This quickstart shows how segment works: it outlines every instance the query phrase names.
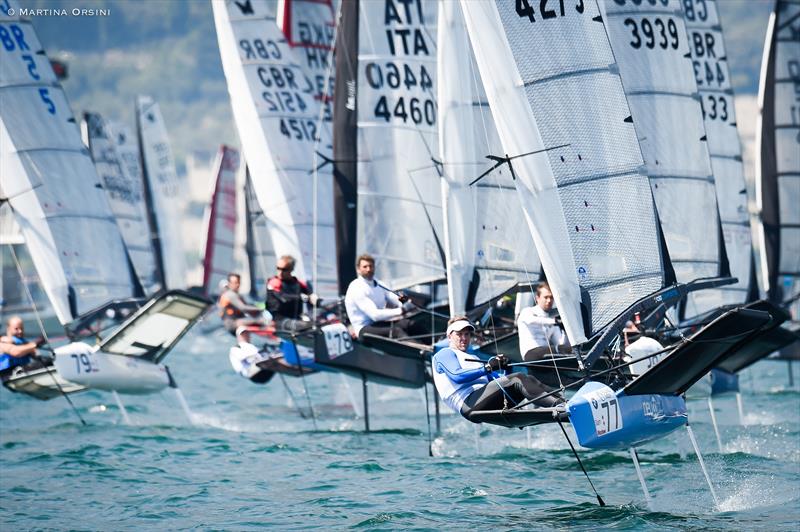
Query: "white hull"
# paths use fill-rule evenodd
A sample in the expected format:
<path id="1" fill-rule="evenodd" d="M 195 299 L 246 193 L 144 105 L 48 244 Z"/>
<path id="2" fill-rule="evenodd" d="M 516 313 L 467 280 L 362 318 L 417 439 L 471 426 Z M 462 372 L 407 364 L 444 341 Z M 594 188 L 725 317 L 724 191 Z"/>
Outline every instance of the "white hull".
<path id="1" fill-rule="evenodd" d="M 170 380 L 168 372 L 165 366 L 130 356 L 105 353 L 82 343 L 71 343 L 56 350 L 55 365 L 61 377 L 71 382 L 95 389 L 130 394 L 147 394 L 160 391 L 169 386 Z"/>

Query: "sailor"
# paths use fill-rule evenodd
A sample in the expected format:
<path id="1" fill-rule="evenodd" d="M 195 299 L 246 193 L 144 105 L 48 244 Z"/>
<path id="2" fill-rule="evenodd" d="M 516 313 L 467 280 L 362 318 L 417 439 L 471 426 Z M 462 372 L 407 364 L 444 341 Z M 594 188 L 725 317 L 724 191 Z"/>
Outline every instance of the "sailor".
<path id="1" fill-rule="evenodd" d="M 295 259 L 290 255 L 284 255 L 277 260 L 277 274 L 268 280 L 265 305 L 267 309 L 272 315 L 278 329 L 292 333 L 307 330 L 312 326 L 310 321 L 302 319 L 304 308 L 304 303 L 308 304 L 309 308 L 320 305 L 321 299 L 313 292 L 308 284 L 300 280 L 292 274 L 295 264 Z"/>
<path id="2" fill-rule="evenodd" d="M 19 316 L 12 316 L 7 320 L 6 334 L 0 337 L 0 378 L 4 381 L 10 377 L 15 368 L 21 367 L 27 369 L 33 369 L 44 366 L 36 357 L 38 347 L 46 342 L 43 338 L 28 342 L 24 335 L 24 322 Z"/>
<path id="3" fill-rule="evenodd" d="M 398 339 L 409 338 L 410 321 L 402 318 L 404 312 L 412 309 L 413 305 L 406 296 L 398 296 L 374 278 L 375 262 L 374 258 L 368 254 L 361 254 L 356 261 L 356 269 L 359 276 L 349 284 L 345 297 L 345 305 L 347 313 L 354 330 L 355 337 L 363 339 L 362 335 L 366 333 Z"/>
<path id="4" fill-rule="evenodd" d="M 258 307 L 247 304 L 243 298 L 238 292 L 241 282 L 240 274 L 229 272 L 227 286 L 219 298 L 218 305 L 225 329 L 233 335 L 238 326 L 247 325 L 258 327 L 265 327 L 266 323 L 264 319 L 257 317 L 262 311 Z"/>
<path id="5" fill-rule="evenodd" d="M 520 313 L 517 321 L 520 353 L 524 361 L 532 361 L 541 359 L 550 354 L 572 352 L 557 310 L 554 306 L 554 298 L 547 282 L 542 282 L 536 286 L 535 306 L 524 308 Z"/>
<path id="6" fill-rule="evenodd" d="M 633 362 L 629 367 L 632 375 L 640 375 L 658 363 L 658 362 L 668 354 L 664 352 L 664 346 L 657 340 L 648 336 L 632 321 L 628 321 L 623 329 L 624 347 L 626 355 L 626 362 Z"/>
<path id="7" fill-rule="evenodd" d="M 500 410 L 512 407 L 527 399 L 540 407 L 553 407 L 565 401 L 560 394 L 548 394 L 549 390 L 541 383 L 531 376 L 519 373 L 507 374 L 508 360 L 503 354 L 493 357 L 486 363 L 476 361 L 476 357 L 466 352 L 470 344 L 471 334 L 475 329 L 465 316 L 456 316 L 449 320 L 446 333 L 450 345 L 433 355 L 434 381 L 438 392 L 449 407 L 469 420 L 472 412 L 490 410 Z"/>
<path id="8" fill-rule="evenodd" d="M 260 384 L 266 383 L 274 376 L 274 372 L 257 367 L 258 362 L 269 359 L 269 355 L 260 351 L 258 347 L 251 343 L 251 334 L 247 326 L 239 326 L 236 331 L 237 344 L 230 349 L 229 354 L 229 360 L 234 370 L 240 375 L 251 380 L 253 382 Z"/>

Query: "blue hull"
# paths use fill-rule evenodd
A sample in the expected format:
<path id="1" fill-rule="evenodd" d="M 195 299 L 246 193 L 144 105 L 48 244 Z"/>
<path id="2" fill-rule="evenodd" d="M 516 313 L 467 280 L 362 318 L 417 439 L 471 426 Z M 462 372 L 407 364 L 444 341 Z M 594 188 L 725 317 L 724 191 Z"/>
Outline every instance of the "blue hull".
<path id="1" fill-rule="evenodd" d="M 722 394 L 739 392 L 739 375 L 736 373 L 731 373 L 716 368 L 711 370 L 711 395 L 713 396 Z"/>
<path id="2" fill-rule="evenodd" d="M 626 396 L 622 390 L 615 392 L 601 383 L 589 382 L 580 388 L 567 404 L 571 422 L 576 432 L 580 445 L 587 448 L 600 449 L 622 449 L 658 439 L 686 424 L 688 418 L 685 400 L 680 396 L 656 394 Z"/>
<path id="3" fill-rule="evenodd" d="M 302 356 L 298 355 L 297 346 L 290 341 L 286 340 L 281 341 L 280 349 L 283 354 L 285 362 L 296 367 L 299 363 L 300 366 L 318 371 L 335 372 L 332 368 L 315 363 L 313 351 L 300 345 L 300 350 L 304 349 L 308 352 Z"/>

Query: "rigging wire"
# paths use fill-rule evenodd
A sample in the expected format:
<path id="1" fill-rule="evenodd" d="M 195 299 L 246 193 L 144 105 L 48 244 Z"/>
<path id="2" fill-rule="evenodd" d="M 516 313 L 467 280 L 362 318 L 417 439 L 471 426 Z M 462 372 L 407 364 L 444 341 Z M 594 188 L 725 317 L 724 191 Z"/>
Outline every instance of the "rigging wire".
<path id="1" fill-rule="evenodd" d="M 575 457 L 580 467 L 588 481 L 597 499 L 599 506 L 603 507 L 607 505 L 606 504 L 597 491 L 573 444 L 566 431 L 560 418 L 556 418 L 557 422 Z"/>
<path id="2" fill-rule="evenodd" d="M 25 291 L 27 297 L 31 305 L 35 317 L 41 333 L 46 342 L 49 344 L 49 339 L 41 318 L 39 311 L 28 286 L 24 281 L 25 276 L 20 262 L 12 244 L 9 247 L 20 277 L 20 281 Z M 51 378 L 61 394 L 67 401 L 73 411 L 80 421 L 83 426 L 87 426 L 86 422 L 59 382 L 54 372 L 45 366 L 44 368 L 46 372 Z M 55 358 L 55 352 L 51 349 L 53 355 Z"/>

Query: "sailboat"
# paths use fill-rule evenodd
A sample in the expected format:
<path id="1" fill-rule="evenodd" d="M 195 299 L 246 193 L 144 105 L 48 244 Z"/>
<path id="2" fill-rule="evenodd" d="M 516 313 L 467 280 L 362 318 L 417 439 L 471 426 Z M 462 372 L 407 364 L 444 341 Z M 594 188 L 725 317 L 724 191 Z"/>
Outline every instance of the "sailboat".
<path id="1" fill-rule="evenodd" d="M 203 263 L 203 293 L 207 296 L 218 293 L 220 284 L 226 282 L 228 273 L 234 271 L 234 248 L 236 233 L 237 213 L 236 175 L 239 168 L 240 159 L 238 150 L 224 145 L 219 148 L 214 168 L 211 200 L 205 211 L 204 222 L 207 237 L 205 245 Z"/>
<path id="2" fill-rule="evenodd" d="M 151 231 L 151 238 L 156 258 L 156 268 L 160 284 L 166 288 L 184 288 L 186 284 L 186 263 L 184 253 L 180 216 L 183 209 L 183 196 L 180 183 L 176 175 L 175 166 L 164 121 L 158 104 L 149 96 L 138 96 L 136 103 L 136 121 L 144 183 L 144 194 Z"/>
<path id="3" fill-rule="evenodd" d="M 581 379 L 569 386 L 579 388 L 564 408 L 528 410 L 523 403 L 503 410 L 474 412 L 470 420 L 509 426 L 524 426 L 569 420 L 582 446 L 590 448 L 630 448 L 657 439 L 688 423 L 683 393 L 725 355 L 728 346 L 720 340 L 735 331 L 755 331 L 771 319 L 767 313 L 741 309 L 730 311 L 700 330 L 635 379 L 623 369 L 620 333 L 627 321 L 677 303 L 703 283 L 675 283 L 648 177 L 645 173 L 636 122 L 629 107 L 618 67 L 607 36 L 605 21 L 595 2 L 579 2 L 540 11 L 527 1 L 503 5 L 465 1 L 460 4 L 504 151 L 502 156 L 515 178 L 514 184 L 571 344 Z M 611 361 L 612 369 L 597 371 L 599 360 Z M 552 361 L 558 374 L 561 362 Z"/>
<path id="4" fill-rule="evenodd" d="M 89 153 L 81 141 L 78 126 L 67 101 L 30 22 L 9 14 L 18 10 L 0 13 L 3 35 L 14 35 L 14 41 L 5 45 L 0 94 L 4 105 L 0 106 L 0 187 L 3 199 L 11 207 L 50 304 L 68 335 L 100 335 L 97 326 L 111 316 L 130 319 L 95 348 L 79 341 L 54 349 L 54 364 L 42 364 L 29 372 L 23 367 L 13 371 L 3 383 L 6 388 L 44 399 L 91 387 L 101 389 L 131 393 L 146 393 L 174 382 L 159 362 L 186 331 L 206 305 L 205 300 L 185 293 L 164 293 L 134 312 L 126 301 L 134 292 L 134 283 L 123 240 Z"/>
<path id="5" fill-rule="evenodd" d="M 322 44 L 312 42 L 306 47 L 293 48 L 276 20 L 278 5 L 275 1 L 253 0 L 238 2 L 218 0 L 212 3 L 223 66 L 253 190 L 264 214 L 276 256 L 291 255 L 296 259 L 295 271 L 299 277 L 314 282 L 314 289 L 321 297 L 333 300 L 337 295 L 330 165 L 323 163 L 331 157 L 316 155 L 330 150 L 329 99 L 324 90 L 324 80 L 318 80 L 319 74 L 330 59 L 330 47 L 323 42 L 332 36 L 333 14 L 331 6 L 323 2 L 301 2 L 303 9 L 294 10 L 288 4 L 280 9 L 286 19 L 285 28 L 298 43 L 318 35 L 311 29 L 319 28 L 323 38 Z M 310 17 L 314 25 L 304 25 L 311 33 L 300 33 L 296 25 L 305 16 Z M 326 16 L 328 22 L 319 21 L 320 16 Z"/>
<path id="6" fill-rule="evenodd" d="M 797 204 L 800 199 L 800 181 L 796 178 L 800 170 L 800 159 L 797 154 L 800 141 L 800 116 L 797 105 L 796 92 L 800 79 L 800 32 L 799 28 L 800 2 L 785 0 L 777 0 L 769 22 L 762 65 L 759 93 L 759 123 L 757 127 L 756 178 L 756 206 L 758 213 L 756 239 L 759 248 L 760 288 L 770 302 L 791 311 L 791 321 L 780 328 L 786 339 L 782 353 L 787 360 L 800 359 L 798 313 L 798 299 L 800 295 L 800 233 Z"/>
<path id="7" fill-rule="evenodd" d="M 319 77 L 318 65 L 330 60 L 333 13 L 328 3 L 310 2 L 227 2 L 213 3 L 220 48 L 252 186 L 270 232 L 270 244 L 275 255 L 291 254 L 299 259 L 295 269 L 302 278 L 317 264 L 316 293 L 335 302 L 341 289 L 342 261 L 335 263 L 343 248 L 334 237 L 333 215 L 334 209 L 330 162 L 337 157 L 331 155 L 329 84 Z M 414 353 L 416 358 L 395 357 L 353 342 L 343 323 L 331 323 L 291 340 L 314 347 L 316 362 L 361 377 L 404 386 L 421 387 L 425 378 L 424 361 Z M 307 17 L 308 27 L 321 28 L 322 42 L 308 43 L 298 32 L 300 17 Z M 270 87 L 277 82 L 271 72 L 278 72 L 285 78 L 291 77 L 293 84 L 274 94 Z M 287 98 L 282 111 L 273 108 L 265 98 Z M 275 11 L 290 15 L 294 22 L 278 24 Z M 314 205 L 319 208 L 315 225 L 310 207 Z M 347 267 L 352 272 L 355 254 Z"/>
<path id="8" fill-rule="evenodd" d="M 467 314 L 481 325 L 478 330 L 480 351 L 491 354 L 501 352 L 518 361 L 518 340 L 514 325 L 514 305 L 505 305 L 506 312 L 498 311 L 497 303 L 529 290 L 540 277 L 541 266 L 522 211 L 508 207 L 519 203 L 510 173 L 503 163 L 484 173 L 487 163 L 502 150 L 458 4 L 444 1 L 439 7 L 439 24 L 437 48 L 438 79 L 449 81 L 438 85 L 438 116 L 440 127 L 439 142 L 442 166 L 442 203 L 444 214 L 444 234 L 450 314 L 454 316 Z"/>
<path id="9" fill-rule="evenodd" d="M 137 291 L 142 295 L 155 293 L 159 285 L 156 275 L 156 266 L 154 253 L 150 239 L 150 231 L 144 199 L 143 186 L 139 173 L 132 174 L 124 165 L 117 150 L 116 143 L 106 122 L 99 114 L 86 112 L 83 117 L 82 126 L 82 133 L 91 155 L 121 234 L 139 286 Z"/>

